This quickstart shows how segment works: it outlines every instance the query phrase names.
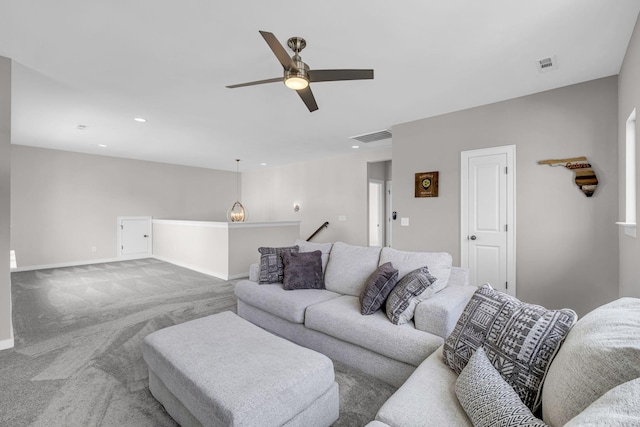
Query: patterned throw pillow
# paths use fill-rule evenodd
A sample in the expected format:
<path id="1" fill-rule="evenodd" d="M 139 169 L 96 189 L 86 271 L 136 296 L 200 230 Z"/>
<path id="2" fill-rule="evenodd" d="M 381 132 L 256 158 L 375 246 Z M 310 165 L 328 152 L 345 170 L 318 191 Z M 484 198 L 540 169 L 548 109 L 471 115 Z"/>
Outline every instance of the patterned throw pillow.
<path id="1" fill-rule="evenodd" d="M 368 315 L 372 314 L 381 308 L 390 293 L 397 284 L 399 271 L 393 267 L 389 261 L 376 269 L 369 277 L 366 282 L 365 288 L 359 298 L 362 315 Z"/>
<path id="2" fill-rule="evenodd" d="M 260 260 L 259 285 L 260 284 L 281 283 L 283 281 L 284 269 L 282 258 L 282 252 L 298 252 L 299 247 L 297 246 L 272 248 L 273 247 L 260 247 L 258 250 L 261 255 Z"/>
<path id="3" fill-rule="evenodd" d="M 461 405 L 470 419 L 474 427 L 491 427 L 495 426 L 512 427 L 533 427 L 537 426 L 542 427 L 547 425 L 543 421 L 535 417 L 513 389 L 501 376 L 496 370 L 488 359 L 482 347 L 479 347 L 460 374 L 455 384 L 455 392 Z"/>
<path id="4" fill-rule="evenodd" d="M 518 299 L 492 289 L 489 284 L 484 284 L 475 293 L 465 308 L 454 329 L 444 344 L 443 353 L 445 363 L 458 374 L 462 371 L 476 349 L 483 346 L 489 360 L 506 381 L 511 385 L 525 405 L 535 412 L 540 405 L 540 392 L 548 367 L 564 339 L 577 318 L 576 313 L 569 309 L 548 310 L 540 306 L 522 303 Z"/>
<path id="5" fill-rule="evenodd" d="M 324 289 L 324 284 L 322 268 L 322 254 L 320 250 L 311 252 L 299 253 L 284 251 L 282 257 L 284 267 L 283 288 L 286 290 L 303 289 Z"/>
<path id="6" fill-rule="evenodd" d="M 392 323 L 399 325 L 409 322 L 413 317 L 417 304 L 421 301 L 431 296 L 441 289 L 433 289 L 431 285 L 438 279 L 431 275 L 427 266 L 424 266 L 410 272 L 403 277 L 388 296 L 386 304 L 386 310 L 387 316 Z"/>

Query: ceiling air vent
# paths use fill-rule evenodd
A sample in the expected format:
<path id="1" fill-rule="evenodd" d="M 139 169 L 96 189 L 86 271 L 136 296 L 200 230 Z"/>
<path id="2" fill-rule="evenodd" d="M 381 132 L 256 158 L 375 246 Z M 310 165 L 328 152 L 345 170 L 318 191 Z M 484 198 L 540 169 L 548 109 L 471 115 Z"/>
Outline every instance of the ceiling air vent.
<path id="1" fill-rule="evenodd" d="M 543 73 L 555 70 L 557 69 L 557 60 L 555 56 L 544 58 L 543 58 L 536 61 L 537 67 L 540 73 Z"/>
<path id="2" fill-rule="evenodd" d="M 392 137 L 392 133 L 386 129 L 384 130 L 378 131 L 360 135 L 354 136 L 349 137 L 349 139 L 353 139 L 361 142 L 366 143 L 388 139 Z"/>

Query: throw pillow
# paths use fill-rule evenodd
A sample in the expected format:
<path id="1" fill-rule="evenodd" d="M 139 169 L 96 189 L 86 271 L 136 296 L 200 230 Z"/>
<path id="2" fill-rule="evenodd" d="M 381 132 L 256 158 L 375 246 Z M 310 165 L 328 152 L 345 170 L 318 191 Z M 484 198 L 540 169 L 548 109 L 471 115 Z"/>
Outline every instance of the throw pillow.
<path id="1" fill-rule="evenodd" d="M 563 425 L 576 416 L 611 389 L 632 379 L 640 378 L 640 298 L 621 298 L 597 308 L 585 315 L 572 329 L 550 367 L 545 381 L 542 396 L 542 410 L 543 418 L 552 425 Z"/>
<path id="2" fill-rule="evenodd" d="M 282 257 L 284 267 L 283 288 L 286 290 L 303 289 L 324 289 L 324 284 L 322 270 L 321 250 L 302 253 L 287 252 L 283 252 Z"/>
<path id="3" fill-rule="evenodd" d="M 412 319 L 415 312 L 415 308 L 419 302 L 435 294 L 439 289 L 434 289 L 430 286 L 438 279 L 431 275 L 427 266 L 425 266 L 412 271 L 404 276 L 398 283 L 388 296 L 386 304 L 386 313 L 391 322 L 398 325 L 404 324 L 408 322 Z"/>
<path id="4" fill-rule="evenodd" d="M 455 384 L 455 392 L 461 405 L 471 421 L 474 427 L 486 427 L 501 426 L 505 427 L 528 426 L 547 426 L 544 422 L 533 415 L 529 409 L 520 399 L 518 395 L 496 370 L 487 357 L 482 347 L 479 347 L 460 374 Z"/>
<path id="5" fill-rule="evenodd" d="M 334 243 L 320 243 L 310 242 L 305 240 L 299 239 L 295 239 L 294 245 L 299 245 L 299 252 L 312 252 L 319 249 L 322 253 L 322 263 L 323 273 L 326 269 L 326 267 L 333 244 Z"/>
<path id="6" fill-rule="evenodd" d="M 281 283 L 283 280 L 284 268 L 281 257 L 283 252 L 298 252 L 299 248 L 298 246 L 292 246 L 290 247 L 260 247 L 258 250 L 261 255 L 260 260 L 259 285 L 260 284 Z"/>
<path id="7" fill-rule="evenodd" d="M 366 282 L 365 288 L 359 298 L 362 315 L 368 315 L 372 314 L 381 308 L 390 293 L 396 285 L 398 280 L 398 270 L 394 268 L 391 263 L 385 263 L 376 269 L 369 277 Z"/>
<path id="8" fill-rule="evenodd" d="M 559 347 L 577 318 L 576 313 L 568 309 L 548 310 L 540 306 L 522 303 L 516 298 L 494 290 L 489 284 L 484 284 L 476 291 L 463 311 L 454 329 L 445 342 L 443 350 L 444 362 L 458 374 L 462 371 L 477 348 L 483 347 L 489 360 L 502 376 L 515 390 L 525 405 L 535 412 L 540 405 L 540 395 L 542 384 L 549 366 Z"/>

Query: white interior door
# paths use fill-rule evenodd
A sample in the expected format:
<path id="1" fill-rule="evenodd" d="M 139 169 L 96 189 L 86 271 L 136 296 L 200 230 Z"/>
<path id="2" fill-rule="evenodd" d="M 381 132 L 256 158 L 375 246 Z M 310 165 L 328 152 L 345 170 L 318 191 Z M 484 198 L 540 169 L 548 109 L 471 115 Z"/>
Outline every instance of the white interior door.
<path id="1" fill-rule="evenodd" d="M 385 223 L 384 208 L 384 188 L 383 181 L 373 180 L 369 180 L 369 246 L 376 246 L 380 247 L 384 245 L 384 227 Z"/>
<path id="2" fill-rule="evenodd" d="M 119 234 L 118 251 L 120 257 L 129 258 L 140 258 L 152 255 L 151 217 L 118 217 L 118 236 Z"/>
<path id="3" fill-rule="evenodd" d="M 461 265 L 470 269 L 470 283 L 474 285 L 490 283 L 493 288 L 510 294 L 515 295 L 515 170 L 514 166 L 515 146 L 487 149 L 462 152 L 462 186 Z"/>
<path id="4" fill-rule="evenodd" d="M 385 203 L 386 207 L 385 212 L 386 217 L 385 242 L 385 246 L 390 247 L 392 246 L 392 205 L 392 181 L 386 181 L 386 198 Z"/>

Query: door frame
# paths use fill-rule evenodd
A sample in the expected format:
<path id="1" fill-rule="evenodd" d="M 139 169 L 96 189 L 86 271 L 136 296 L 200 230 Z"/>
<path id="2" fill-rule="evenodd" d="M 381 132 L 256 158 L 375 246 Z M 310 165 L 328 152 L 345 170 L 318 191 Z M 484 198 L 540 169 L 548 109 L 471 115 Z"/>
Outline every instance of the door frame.
<path id="1" fill-rule="evenodd" d="M 117 216 L 117 255 L 118 259 L 138 259 L 152 257 L 153 255 L 153 233 L 152 216 Z M 122 230 L 121 226 L 123 220 L 147 220 L 149 225 L 149 241 L 148 252 L 130 255 L 122 255 Z"/>
<path id="2" fill-rule="evenodd" d="M 392 208 L 392 199 L 393 195 L 392 190 L 392 180 L 387 180 L 385 183 L 385 221 L 386 225 L 385 234 L 385 247 L 392 247 Z"/>
<path id="3" fill-rule="evenodd" d="M 465 268 L 469 268 L 468 252 L 464 250 L 468 235 L 468 205 L 467 207 L 469 189 L 468 186 L 469 171 L 468 167 L 469 159 L 474 157 L 503 154 L 507 155 L 507 187 L 506 191 L 507 203 L 507 211 L 506 215 L 507 227 L 507 246 L 506 250 L 507 258 L 507 292 L 509 295 L 516 296 L 516 160 L 516 145 L 509 145 L 480 149 L 470 150 L 461 152 L 461 197 L 460 201 L 461 211 L 460 254 L 461 252 L 461 266 Z"/>

